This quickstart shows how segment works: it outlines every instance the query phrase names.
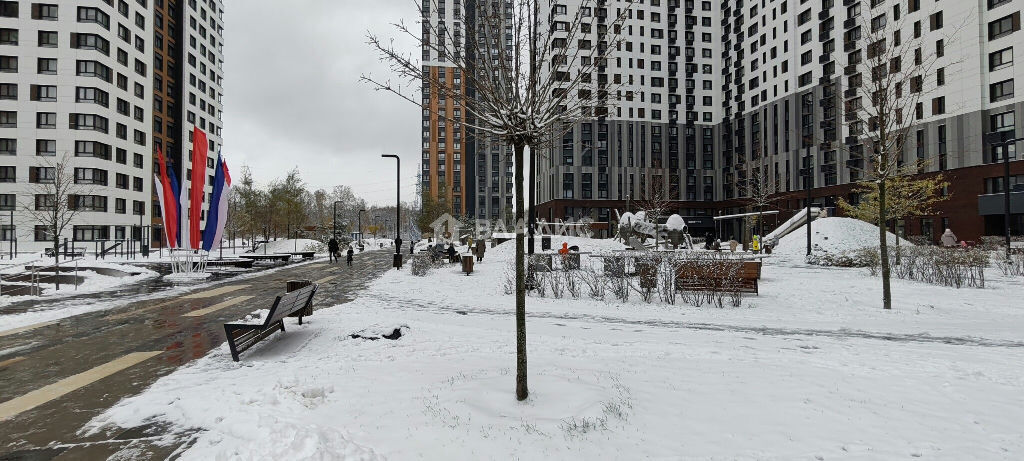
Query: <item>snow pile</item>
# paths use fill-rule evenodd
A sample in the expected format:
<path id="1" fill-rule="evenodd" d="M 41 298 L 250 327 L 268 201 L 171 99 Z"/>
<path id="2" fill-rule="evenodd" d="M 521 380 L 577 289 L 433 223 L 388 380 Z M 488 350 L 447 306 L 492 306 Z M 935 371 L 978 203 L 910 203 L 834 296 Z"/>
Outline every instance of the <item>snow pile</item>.
<path id="1" fill-rule="evenodd" d="M 266 253 L 282 253 L 303 252 L 314 251 L 318 253 L 326 253 L 326 244 L 317 240 L 307 239 L 279 239 L 281 240 L 272 241 L 265 243 L 258 244 L 254 253 L 264 253 L 264 245 L 266 248 Z"/>
<path id="2" fill-rule="evenodd" d="M 831 217 L 814 220 L 811 224 L 812 238 L 812 251 L 819 252 L 839 253 L 854 250 L 865 247 L 877 247 L 879 242 L 879 231 L 877 226 L 857 219 L 841 217 Z M 802 256 L 806 254 L 806 225 L 800 227 L 782 238 L 773 250 L 773 254 L 792 256 Z M 897 241 L 896 235 L 887 231 L 887 237 L 889 245 L 895 245 Z M 913 244 L 901 239 L 899 244 L 908 246 Z"/>
<path id="3" fill-rule="evenodd" d="M 683 230 L 687 227 L 685 221 L 679 214 L 673 214 L 667 218 L 665 225 L 666 229 L 671 230 Z"/>

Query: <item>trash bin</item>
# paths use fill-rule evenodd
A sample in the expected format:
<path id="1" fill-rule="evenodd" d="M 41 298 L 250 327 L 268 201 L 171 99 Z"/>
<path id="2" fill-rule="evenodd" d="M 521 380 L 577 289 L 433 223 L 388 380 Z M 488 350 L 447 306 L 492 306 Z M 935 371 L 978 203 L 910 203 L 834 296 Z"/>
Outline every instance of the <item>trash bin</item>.
<path id="1" fill-rule="evenodd" d="M 474 257 L 471 255 L 462 255 L 461 258 L 462 267 L 462 271 L 468 276 L 473 272 L 474 262 Z"/>
<path id="2" fill-rule="evenodd" d="M 580 269 L 581 261 L 581 255 L 578 253 L 570 253 L 562 255 L 562 260 L 563 270 L 575 270 Z"/>
<path id="3" fill-rule="evenodd" d="M 609 256 L 603 258 L 604 262 L 604 274 L 609 277 L 620 278 L 625 275 L 625 258 L 617 256 Z"/>
<path id="4" fill-rule="evenodd" d="M 301 288 L 309 286 L 314 283 L 310 280 L 306 280 L 291 280 L 286 282 L 286 292 L 290 292 L 295 291 Z M 303 309 L 297 311 L 289 315 L 289 317 L 299 317 L 300 319 L 299 323 L 302 324 L 302 317 L 311 316 L 313 309 L 313 304 L 311 299 L 309 304 Z"/>
<path id="5" fill-rule="evenodd" d="M 541 239 L 541 247 L 542 251 L 549 251 L 551 248 L 551 237 L 549 236 L 542 236 Z"/>
<path id="6" fill-rule="evenodd" d="M 150 248 L 148 244 L 142 244 L 141 247 L 141 256 L 144 257 L 149 257 Z"/>
<path id="7" fill-rule="evenodd" d="M 403 262 L 403 258 L 402 254 L 396 252 L 393 256 L 393 267 L 397 269 L 401 269 Z"/>
<path id="8" fill-rule="evenodd" d="M 656 262 L 649 260 L 641 259 L 637 259 L 634 264 L 635 264 L 636 273 L 640 279 L 640 284 L 641 288 L 650 289 L 657 288 L 657 267 Z"/>

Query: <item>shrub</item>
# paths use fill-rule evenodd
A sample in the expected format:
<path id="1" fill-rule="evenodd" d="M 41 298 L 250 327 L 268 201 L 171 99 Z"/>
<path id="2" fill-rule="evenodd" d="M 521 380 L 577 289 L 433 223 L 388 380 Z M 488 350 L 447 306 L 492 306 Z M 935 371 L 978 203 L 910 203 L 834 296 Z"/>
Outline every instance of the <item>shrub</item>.
<path id="1" fill-rule="evenodd" d="M 410 272 L 415 276 L 427 276 L 433 269 L 437 267 L 437 264 L 433 262 L 430 258 L 424 255 L 422 255 L 413 257 L 410 263 Z"/>

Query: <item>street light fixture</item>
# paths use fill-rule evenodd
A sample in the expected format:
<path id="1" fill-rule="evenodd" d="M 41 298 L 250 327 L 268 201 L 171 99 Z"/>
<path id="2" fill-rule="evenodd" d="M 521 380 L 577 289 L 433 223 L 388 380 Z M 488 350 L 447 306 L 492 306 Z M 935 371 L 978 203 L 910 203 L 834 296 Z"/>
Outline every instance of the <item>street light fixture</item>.
<path id="1" fill-rule="evenodd" d="M 986 135 L 986 141 L 995 146 L 1003 146 L 1002 153 L 1004 168 L 1004 180 L 1003 184 L 1004 194 L 1004 217 L 1005 233 L 1006 255 L 1008 260 L 1011 255 L 1011 198 L 1009 152 L 1009 146 L 1024 140 L 1024 138 L 1014 138 L 1015 134 L 1013 129 L 993 132 Z"/>
<path id="2" fill-rule="evenodd" d="M 358 222 L 358 241 L 359 245 L 362 245 L 361 240 L 362 242 L 362 231 L 361 218 L 362 214 L 367 210 L 364 209 L 360 209 L 357 214 Z"/>
<path id="3" fill-rule="evenodd" d="M 333 204 L 333 232 L 332 237 L 337 239 L 337 205 L 343 202 L 339 201 L 334 201 Z"/>
<path id="4" fill-rule="evenodd" d="M 401 244 L 402 242 L 400 237 L 401 231 L 400 225 L 401 221 L 401 215 L 400 211 L 401 205 L 400 157 L 394 154 L 382 154 L 381 158 L 394 158 L 396 161 L 396 219 L 395 223 L 396 227 L 395 232 L 395 246 L 394 267 L 399 268 L 401 267 Z"/>

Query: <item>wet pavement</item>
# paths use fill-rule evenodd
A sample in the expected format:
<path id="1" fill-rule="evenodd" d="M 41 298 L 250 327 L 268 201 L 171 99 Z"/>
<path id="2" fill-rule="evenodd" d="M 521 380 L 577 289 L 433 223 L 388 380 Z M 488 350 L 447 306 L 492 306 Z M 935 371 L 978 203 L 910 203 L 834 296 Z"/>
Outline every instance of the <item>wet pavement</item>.
<path id="1" fill-rule="evenodd" d="M 156 443 L 163 432 L 159 426 L 128 430 L 121 433 L 77 434 L 84 424 L 121 399 L 141 392 L 157 379 L 224 343 L 223 323 L 241 319 L 246 313 L 270 307 L 275 297 L 283 292 L 287 280 L 308 279 L 322 283 L 314 301 L 317 308 L 350 302 L 365 285 L 390 268 L 392 255 L 385 250 L 356 255 L 353 267 L 323 261 L 285 267 L 262 274 L 226 279 L 171 298 L 152 295 L 157 286 L 122 290 L 56 302 L 108 302 L 117 296 L 124 304 L 114 308 L 67 318 L 22 332 L 0 332 L 0 460 L 105 459 L 115 454 L 126 459 L 166 459 L 178 452 L 180 443 Z"/>

